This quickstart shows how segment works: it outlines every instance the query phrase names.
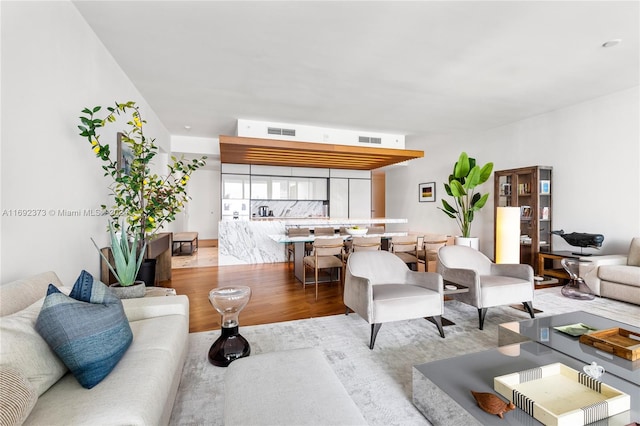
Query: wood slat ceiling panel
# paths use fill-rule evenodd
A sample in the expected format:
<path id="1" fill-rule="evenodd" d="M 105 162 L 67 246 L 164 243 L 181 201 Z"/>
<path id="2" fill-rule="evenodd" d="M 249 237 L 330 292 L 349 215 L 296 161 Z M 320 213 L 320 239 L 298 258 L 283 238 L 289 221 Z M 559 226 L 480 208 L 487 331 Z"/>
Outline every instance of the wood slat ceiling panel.
<path id="1" fill-rule="evenodd" d="M 221 163 L 254 164 L 285 166 L 370 170 L 376 169 L 409 160 L 424 157 L 424 151 L 414 150 L 366 147 L 304 142 L 297 142 L 280 140 L 227 136 L 221 135 L 219 138 Z"/>

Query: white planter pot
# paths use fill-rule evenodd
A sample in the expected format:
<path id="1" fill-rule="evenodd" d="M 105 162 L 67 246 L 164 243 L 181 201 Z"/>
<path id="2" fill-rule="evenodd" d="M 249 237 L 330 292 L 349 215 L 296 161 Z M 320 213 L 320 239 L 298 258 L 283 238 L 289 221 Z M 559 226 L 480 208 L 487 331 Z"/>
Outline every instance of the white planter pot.
<path id="1" fill-rule="evenodd" d="M 479 238 L 477 237 L 455 237 L 455 245 L 459 245 L 466 246 L 473 248 L 476 250 L 479 250 Z"/>

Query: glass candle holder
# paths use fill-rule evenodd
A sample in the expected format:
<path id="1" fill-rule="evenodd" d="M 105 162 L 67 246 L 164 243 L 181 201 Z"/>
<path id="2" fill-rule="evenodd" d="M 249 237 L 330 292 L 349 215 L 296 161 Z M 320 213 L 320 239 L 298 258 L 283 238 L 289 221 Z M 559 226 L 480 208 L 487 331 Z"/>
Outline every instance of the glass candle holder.
<path id="1" fill-rule="evenodd" d="M 251 295 L 251 291 L 250 287 L 244 286 L 235 286 L 233 287 L 227 287 L 217 288 L 210 291 L 209 296 L 210 303 L 220 314 L 222 318 L 221 325 L 221 336 L 214 342 L 209 351 L 208 356 L 209 361 L 214 365 L 224 367 L 228 366 L 233 360 L 250 355 L 250 346 L 247 340 L 238 333 L 239 325 L 238 317 L 240 312 L 246 305 L 250 299 Z"/>

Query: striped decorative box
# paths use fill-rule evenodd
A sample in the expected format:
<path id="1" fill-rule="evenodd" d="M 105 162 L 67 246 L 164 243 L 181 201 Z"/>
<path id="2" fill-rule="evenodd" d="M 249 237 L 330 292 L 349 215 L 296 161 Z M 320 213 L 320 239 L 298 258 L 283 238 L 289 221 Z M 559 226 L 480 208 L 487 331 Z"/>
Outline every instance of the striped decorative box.
<path id="1" fill-rule="evenodd" d="M 568 367 L 560 363 L 555 363 L 536 368 L 496 377 L 494 379 L 494 389 L 500 394 L 511 401 L 518 407 L 542 423 L 551 426 L 585 425 L 620 413 L 630 409 L 630 396 L 583 373 Z"/>

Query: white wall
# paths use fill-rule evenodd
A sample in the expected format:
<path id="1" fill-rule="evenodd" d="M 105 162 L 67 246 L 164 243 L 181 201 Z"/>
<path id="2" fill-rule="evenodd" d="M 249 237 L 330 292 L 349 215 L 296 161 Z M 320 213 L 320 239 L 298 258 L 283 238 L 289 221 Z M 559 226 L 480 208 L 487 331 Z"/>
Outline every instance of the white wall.
<path id="1" fill-rule="evenodd" d="M 5 213 L 20 209 L 31 209 L 47 216 L 19 217 L 4 214 L 1 219 L 1 241 L 2 251 L 0 279 L 5 282 L 48 270 L 54 270 L 66 285 L 72 285 L 82 268 L 99 277 L 99 257 L 89 238 L 94 237 L 99 245 L 106 245 L 107 217 L 84 216 L 61 217 L 57 211 L 93 209 L 108 203 L 107 179 L 102 176 L 101 163 L 91 151 L 88 141 L 78 135 L 78 117 L 82 108 L 135 100 L 141 107 L 143 116 L 148 122 L 146 134 L 155 138 L 158 145 L 167 152 L 171 147 L 168 132 L 72 4 L 67 1 L 50 2 L 1 2 L 2 77 L 1 210 Z M 103 133 L 102 141 L 114 140 L 119 126 L 116 122 Z"/>
<path id="2" fill-rule="evenodd" d="M 218 239 L 218 222 L 220 219 L 221 200 L 220 195 L 220 171 L 207 168 L 200 169 L 193 173 L 187 188 L 188 195 L 192 198 L 181 215 L 184 219 L 182 229 L 175 229 L 176 232 L 198 232 L 199 240 L 208 239 Z"/>
<path id="3" fill-rule="evenodd" d="M 424 159 L 410 161 L 408 167 L 390 169 L 387 173 L 386 211 L 388 217 L 407 217 L 409 230 L 437 232 L 459 235 L 455 222 L 438 209 L 444 196 L 448 199 L 443 186 L 460 152 L 464 150 L 481 164 L 493 161 L 495 170 L 507 169 L 535 165 L 553 166 L 553 230 L 563 229 L 567 232 L 602 233 L 605 238 L 601 253 L 623 253 L 627 251 L 631 238 L 640 235 L 640 133 L 639 88 L 636 87 L 501 127 L 481 132 L 407 140 L 408 149 L 424 149 Z M 491 193 L 487 206 L 477 214 L 472 226 L 472 234 L 481 238 L 480 249 L 489 256 L 493 257 L 493 177 L 479 190 Z M 436 181 L 436 203 L 418 203 L 418 183 Z M 553 236 L 553 250 L 572 250 L 561 237 Z"/>

